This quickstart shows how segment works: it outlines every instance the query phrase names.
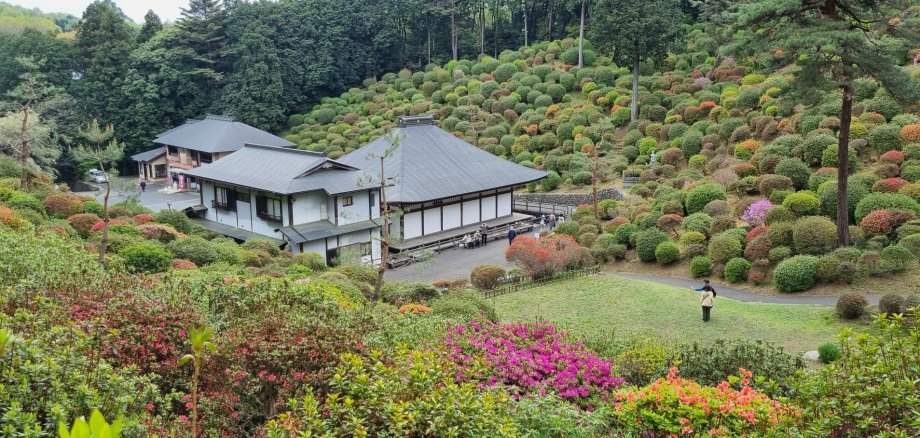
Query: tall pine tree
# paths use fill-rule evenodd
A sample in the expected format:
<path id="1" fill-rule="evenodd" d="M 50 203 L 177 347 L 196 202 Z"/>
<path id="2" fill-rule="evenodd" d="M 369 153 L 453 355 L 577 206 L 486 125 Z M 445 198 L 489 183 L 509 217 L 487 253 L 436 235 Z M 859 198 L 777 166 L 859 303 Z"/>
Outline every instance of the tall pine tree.
<path id="1" fill-rule="evenodd" d="M 920 46 L 920 14 L 913 0 L 839 0 L 807 1 L 751 0 L 735 14 L 735 41 L 730 50 L 736 54 L 761 57 L 769 53 L 764 61 L 776 67 L 792 67 L 794 96 L 807 101 L 820 97 L 821 92 L 836 90 L 840 92 L 841 104 L 838 144 L 837 225 L 839 246 L 849 245 L 847 190 L 849 141 L 854 91 L 854 80 L 867 76 L 875 78 L 892 95 L 906 102 L 916 103 L 920 98 L 920 84 L 899 67 L 899 61 L 906 61 L 907 48 Z"/>
<path id="2" fill-rule="evenodd" d="M 666 54 L 668 48 L 681 32 L 683 14 L 680 8 L 680 0 L 595 0 L 592 13 L 591 33 L 593 42 L 602 46 L 612 47 L 617 64 L 631 66 L 633 81 L 632 85 L 631 120 L 638 119 L 638 82 L 640 62 L 646 59 L 656 60 Z"/>
<path id="3" fill-rule="evenodd" d="M 149 10 L 145 15 L 143 24 L 138 34 L 138 43 L 144 43 L 148 41 L 158 32 L 164 28 L 160 18 L 153 10 Z"/>
<path id="4" fill-rule="evenodd" d="M 111 123 L 121 111 L 122 101 L 119 88 L 127 70 L 127 61 L 136 44 L 134 32 L 127 22 L 124 14 L 111 0 L 97 0 L 87 7 L 77 30 L 75 44 L 78 54 L 79 70 L 82 75 L 77 86 L 77 96 L 86 115 L 99 118 L 102 123 Z"/>
<path id="5" fill-rule="evenodd" d="M 183 55 L 182 68 L 192 81 L 207 96 L 206 100 L 194 103 L 200 112 L 204 112 L 216 101 L 227 74 L 230 69 L 227 46 L 229 41 L 227 33 L 228 15 L 221 0 L 191 0 L 188 7 L 181 10 L 181 17 L 176 23 L 179 33 L 180 48 Z"/>

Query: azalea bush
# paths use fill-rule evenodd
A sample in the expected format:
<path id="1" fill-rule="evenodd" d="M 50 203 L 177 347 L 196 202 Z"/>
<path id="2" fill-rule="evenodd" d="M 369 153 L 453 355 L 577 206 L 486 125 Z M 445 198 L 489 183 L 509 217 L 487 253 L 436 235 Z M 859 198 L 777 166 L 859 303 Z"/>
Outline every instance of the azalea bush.
<path id="1" fill-rule="evenodd" d="M 624 390 L 617 393 L 614 410 L 615 427 L 620 431 L 643 436 L 696 436 L 729 437 L 770 434 L 798 414 L 795 409 L 754 390 L 751 386 L 752 373 L 744 368 L 739 370 L 740 376 L 733 376 L 715 386 L 704 386 L 694 381 L 679 377 L 679 371 L 676 367 L 670 369 L 667 376 L 641 388 Z"/>
<path id="2" fill-rule="evenodd" d="M 581 266 L 588 250 L 582 247 L 570 236 L 556 234 L 538 240 L 529 236 L 518 236 L 505 252 L 505 258 L 519 267 L 528 275 L 536 279 L 550 277 L 556 273 L 564 270 L 577 268 Z"/>
<path id="3" fill-rule="evenodd" d="M 741 219 L 751 225 L 756 227 L 765 223 L 767 213 L 773 208 L 773 204 L 767 199 L 758 199 L 749 205 L 742 215 Z"/>
<path id="4" fill-rule="evenodd" d="M 573 341 L 549 323 L 543 322 L 524 324 L 481 323 L 475 322 L 461 324 L 449 330 L 440 347 L 446 358 L 458 366 L 458 379 L 462 381 L 476 381 L 487 387 L 492 387 L 500 384 L 508 387 L 514 396 L 554 393 L 567 400 L 582 404 L 588 404 L 595 400 L 605 400 L 624 380 L 615 376 L 610 362 L 599 357 L 581 343 Z"/>

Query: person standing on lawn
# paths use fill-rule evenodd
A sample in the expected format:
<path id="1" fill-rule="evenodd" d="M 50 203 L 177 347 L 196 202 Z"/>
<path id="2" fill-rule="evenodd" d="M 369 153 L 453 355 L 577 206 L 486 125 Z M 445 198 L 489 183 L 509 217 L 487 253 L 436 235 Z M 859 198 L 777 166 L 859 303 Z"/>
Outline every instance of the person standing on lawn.
<path id="1" fill-rule="evenodd" d="M 692 290 L 701 292 L 700 305 L 701 303 L 703 317 L 702 318 L 703 322 L 708 322 L 710 320 L 711 310 L 714 305 L 714 300 L 716 293 L 710 284 L 709 279 L 704 279 L 704 286 Z"/>

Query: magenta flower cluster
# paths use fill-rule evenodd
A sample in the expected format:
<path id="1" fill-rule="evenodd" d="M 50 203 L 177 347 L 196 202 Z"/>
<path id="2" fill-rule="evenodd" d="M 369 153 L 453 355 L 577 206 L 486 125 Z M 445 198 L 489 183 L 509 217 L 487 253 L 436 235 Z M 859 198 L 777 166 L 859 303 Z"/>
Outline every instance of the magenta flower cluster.
<path id="1" fill-rule="evenodd" d="M 579 342 L 572 342 L 549 322 L 539 322 L 531 324 L 471 323 L 459 325 L 449 330 L 442 344 L 449 360 L 457 364 L 460 370 L 458 380 L 477 380 L 486 386 L 504 385 L 515 395 L 555 393 L 570 401 L 581 402 L 594 397 L 605 398 L 624 381 L 612 374 L 612 364 L 596 355 Z"/>
<path id="2" fill-rule="evenodd" d="M 753 226 L 758 226 L 764 224 L 767 212 L 768 212 L 773 208 L 773 204 L 767 199 L 763 198 L 752 202 L 742 215 L 742 220 Z"/>

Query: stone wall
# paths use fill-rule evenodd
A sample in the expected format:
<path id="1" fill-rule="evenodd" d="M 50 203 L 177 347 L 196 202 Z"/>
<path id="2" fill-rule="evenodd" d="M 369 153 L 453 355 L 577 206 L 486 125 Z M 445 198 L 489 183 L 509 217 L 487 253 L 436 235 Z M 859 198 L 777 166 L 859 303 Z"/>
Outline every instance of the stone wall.
<path id="1" fill-rule="evenodd" d="M 572 206 L 573 207 L 592 203 L 592 193 L 578 194 L 552 193 L 516 193 L 514 196 L 514 202 L 529 202 L 534 203 L 541 202 L 546 204 Z M 625 195 L 617 189 L 612 188 L 597 190 L 598 201 L 608 199 L 623 200 Z"/>

